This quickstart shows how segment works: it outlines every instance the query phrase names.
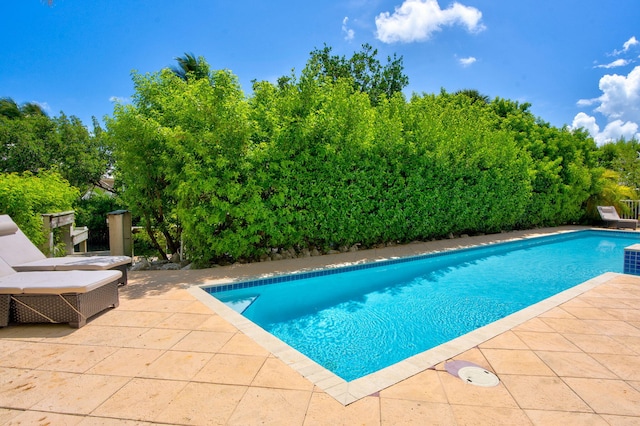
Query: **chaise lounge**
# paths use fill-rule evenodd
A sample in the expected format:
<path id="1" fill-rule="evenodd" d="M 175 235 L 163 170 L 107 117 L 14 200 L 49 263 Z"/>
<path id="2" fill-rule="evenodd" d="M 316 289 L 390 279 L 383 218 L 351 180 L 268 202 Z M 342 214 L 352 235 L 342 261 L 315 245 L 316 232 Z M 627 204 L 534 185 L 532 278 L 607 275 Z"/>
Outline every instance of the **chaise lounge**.
<path id="1" fill-rule="evenodd" d="M 87 271 L 46 271 L 16 272 L 5 262 L 0 259 L 0 327 L 6 326 L 9 322 L 24 323 L 69 323 L 70 327 L 79 328 L 86 324 L 87 319 L 108 308 L 119 306 L 118 282 L 122 274 L 119 270 Z"/>
<path id="2" fill-rule="evenodd" d="M 597 206 L 597 209 L 600 215 L 601 219 L 605 222 L 605 226 L 612 228 L 625 228 L 636 229 L 637 227 L 638 221 L 634 219 L 624 219 L 620 218 L 614 206 Z"/>
<path id="3" fill-rule="evenodd" d="M 0 257 L 15 270 L 19 272 L 36 271 L 66 271 L 75 270 L 88 271 L 117 269 L 122 273 L 119 282 L 122 286 L 127 284 L 127 268 L 131 263 L 131 258 L 127 256 L 72 256 L 48 258 L 30 241 L 8 215 L 0 215 Z"/>

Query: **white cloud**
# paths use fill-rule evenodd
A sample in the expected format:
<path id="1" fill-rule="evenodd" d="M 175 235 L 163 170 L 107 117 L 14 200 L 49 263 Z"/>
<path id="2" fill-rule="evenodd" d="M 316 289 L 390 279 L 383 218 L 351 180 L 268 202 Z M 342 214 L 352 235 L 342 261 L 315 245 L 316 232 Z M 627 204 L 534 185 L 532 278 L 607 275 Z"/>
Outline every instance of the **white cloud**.
<path id="1" fill-rule="evenodd" d="M 572 123 L 571 128 L 574 129 L 582 128 L 586 130 L 593 136 L 599 134 L 599 126 L 597 125 L 595 117 L 587 115 L 586 113 L 580 111 L 574 118 Z"/>
<path id="2" fill-rule="evenodd" d="M 630 62 L 630 60 L 623 59 L 619 59 L 607 64 L 603 64 L 595 66 L 595 68 L 603 68 L 607 69 L 624 66 L 628 65 Z"/>
<path id="3" fill-rule="evenodd" d="M 623 44 L 623 48 L 620 50 L 615 49 L 610 55 L 615 56 L 617 56 L 624 53 L 627 53 L 632 47 L 640 44 L 640 41 L 637 40 L 635 36 L 633 36 Z"/>
<path id="4" fill-rule="evenodd" d="M 630 121 L 640 123 L 640 66 L 637 66 L 626 76 L 616 74 L 603 76 L 600 80 L 599 87 L 603 93 L 598 99 L 600 105 L 595 109 L 610 119 L 617 120 Z"/>
<path id="5" fill-rule="evenodd" d="M 355 35 L 355 33 L 353 29 L 348 28 L 347 24 L 348 24 L 349 17 L 345 17 L 342 22 L 342 30 L 344 34 L 345 32 L 345 40 L 350 41 L 354 39 Z"/>
<path id="6" fill-rule="evenodd" d="M 610 122 L 606 125 L 604 130 L 600 133 L 600 128 L 596 122 L 595 117 L 590 116 L 583 112 L 581 112 L 576 115 L 570 128 L 575 129 L 582 128 L 588 131 L 598 145 L 624 138 L 625 140 L 640 139 L 640 133 L 638 133 L 639 124 L 628 121 L 624 122 L 621 120 L 615 120 Z"/>
<path id="7" fill-rule="evenodd" d="M 464 58 L 460 58 L 459 61 L 459 62 L 463 67 L 467 67 L 471 65 L 477 61 L 477 59 L 476 58 L 471 56 L 471 57 Z"/>
<path id="8" fill-rule="evenodd" d="M 443 26 L 451 26 L 457 24 L 465 26 L 468 32 L 479 32 L 486 29 L 481 22 L 482 14 L 477 8 L 465 6 L 456 2 L 446 9 L 441 9 L 437 0 L 405 0 L 401 7 L 396 7 L 394 13 L 384 12 L 378 15 L 375 20 L 377 29 L 377 38 L 385 43 L 422 41 L 429 39 L 434 32 L 440 31 Z"/>
<path id="9" fill-rule="evenodd" d="M 628 51 L 632 46 L 640 44 L 640 42 L 634 37 L 636 36 L 632 36 L 628 41 L 623 44 L 623 51 Z"/>
<path id="10" fill-rule="evenodd" d="M 627 76 L 614 74 L 604 75 L 600 80 L 599 85 L 602 95 L 594 99 L 583 99 L 578 101 L 578 106 L 598 105 L 594 111 L 601 113 L 608 121 L 601 133 L 595 118 L 583 112 L 578 113 L 573 120 L 572 129 L 581 127 L 589 131 L 592 137 L 600 144 L 621 138 L 628 140 L 633 138 L 640 139 L 638 131 L 640 127 L 640 66 L 636 66 Z"/>

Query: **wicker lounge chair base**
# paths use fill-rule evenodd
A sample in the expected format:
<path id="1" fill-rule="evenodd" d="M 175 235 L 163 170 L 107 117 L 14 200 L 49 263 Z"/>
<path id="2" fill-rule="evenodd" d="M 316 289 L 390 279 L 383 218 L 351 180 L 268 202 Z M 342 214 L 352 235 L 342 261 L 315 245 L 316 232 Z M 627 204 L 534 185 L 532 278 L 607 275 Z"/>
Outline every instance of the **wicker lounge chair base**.
<path id="1" fill-rule="evenodd" d="M 10 295 L 6 294 L 0 294 L 0 327 L 4 327 L 8 325 L 9 317 Z"/>
<path id="2" fill-rule="evenodd" d="M 23 294 L 11 295 L 10 310 L 10 321 L 18 323 L 69 323 L 70 327 L 79 328 L 86 324 L 87 319 L 111 307 L 115 308 L 119 305 L 118 290 L 118 281 L 114 281 L 85 293 L 47 294 Z"/>

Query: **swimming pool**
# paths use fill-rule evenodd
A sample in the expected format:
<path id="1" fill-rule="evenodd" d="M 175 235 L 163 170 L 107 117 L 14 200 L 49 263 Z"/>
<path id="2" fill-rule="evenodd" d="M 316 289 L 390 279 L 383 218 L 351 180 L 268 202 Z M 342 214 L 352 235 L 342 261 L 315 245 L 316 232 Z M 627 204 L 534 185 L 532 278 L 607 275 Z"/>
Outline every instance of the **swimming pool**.
<path id="1" fill-rule="evenodd" d="M 351 381 L 426 350 L 501 318 L 606 271 L 622 272 L 623 248 L 639 241 L 635 233 L 603 231 L 580 231 L 564 235 L 536 238 L 444 253 L 439 253 L 329 270 L 231 284 L 205 289 L 238 310 L 244 310 L 243 315 L 346 380 Z M 480 287 L 484 283 L 491 284 L 486 288 Z"/>

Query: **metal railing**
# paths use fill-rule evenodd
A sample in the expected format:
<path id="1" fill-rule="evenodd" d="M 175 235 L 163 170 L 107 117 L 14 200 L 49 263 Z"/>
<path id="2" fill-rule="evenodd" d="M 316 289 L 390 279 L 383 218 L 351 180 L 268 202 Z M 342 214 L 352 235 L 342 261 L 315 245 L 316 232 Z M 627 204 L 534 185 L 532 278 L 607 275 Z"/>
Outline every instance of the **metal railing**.
<path id="1" fill-rule="evenodd" d="M 620 216 L 625 219 L 638 219 L 640 216 L 640 200 L 621 200 L 620 202 L 626 206 L 624 210 L 620 212 Z"/>

